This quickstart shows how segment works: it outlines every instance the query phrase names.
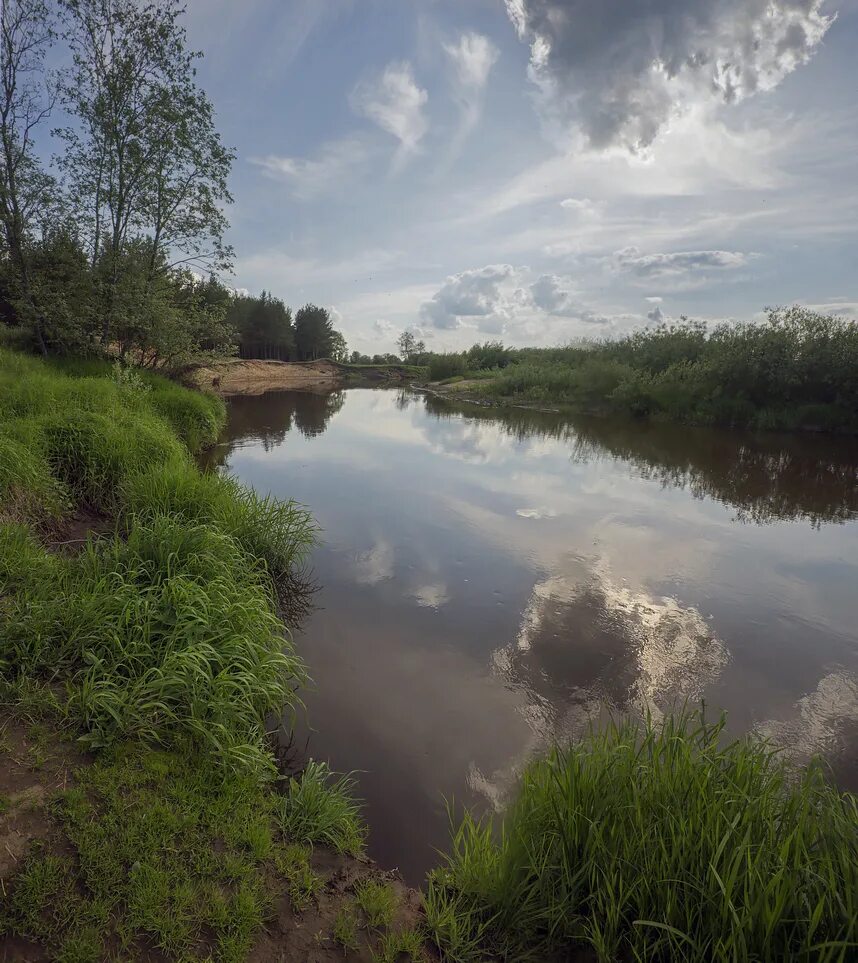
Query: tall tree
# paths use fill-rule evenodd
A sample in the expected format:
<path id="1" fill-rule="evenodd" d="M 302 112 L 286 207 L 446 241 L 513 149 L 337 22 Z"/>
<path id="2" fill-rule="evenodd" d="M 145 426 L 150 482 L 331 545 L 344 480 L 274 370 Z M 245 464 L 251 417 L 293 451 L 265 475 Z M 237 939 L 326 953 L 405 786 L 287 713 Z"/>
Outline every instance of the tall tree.
<path id="1" fill-rule="evenodd" d="M 307 304 L 298 310 L 295 317 L 295 343 L 299 358 L 303 360 L 312 360 L 330 356 L 334 346 L 333 339 L 335 331 L 329 312 L 324 308 L 311 304 Z"/>
<path id="2" fill-rule="evenodd" d="M 397 341 L 403 360 L 407 361 L 411 360 L 414 356 L 425 353 L 425 344 L 422 340 L 418 341 L 415 334 L 409 330 L 404 330 Z"/>
<path id="3" fill-rule="evenodd" d="M 184 10 L 176 0 L 147 3 L 142 0 L 60 0 L 66 15 L 66 31 L 75 64 L 64 87 L 65 100 L 76 121 L 60 133 L 68 144 L 62 162 L 77 208 L 86 212 L 92 266 L 103 271 L 104 298 L 101 339 L 106 344 L 118 319 L 125 246 L 144 235 L 150 248 L 144 290 L 148 292 L 156 275 L 181 262 L 219 269 L 228 263 L 230 250 L 222 245 L 225 220 L 222 207 L 231 200 L 226 183 L 233 156 L 221 143 L 214 125 L 211 104 L 194 83 L 196 53 L 187 51 L 185 30 L 179 19 Z"/>
<path id="4" fill-rule="evenodd" d="M 54 98 L 45 80 L 44 57 L 55 36 L 52 11 L 43 0 L 3 0 L 0 18 L 0 134 L 0 216 L 2 220 L 3 240 L 12 268 L 13 293 L 18 304 L 18 313 L 30 321 L 41 353 L 47 354 L 44 311 L 37 294 L 30 248 L 35 219 L 47 216 L 53 182 L 39 164 L 33 141 L 35 131 L 50 115 Z"/>

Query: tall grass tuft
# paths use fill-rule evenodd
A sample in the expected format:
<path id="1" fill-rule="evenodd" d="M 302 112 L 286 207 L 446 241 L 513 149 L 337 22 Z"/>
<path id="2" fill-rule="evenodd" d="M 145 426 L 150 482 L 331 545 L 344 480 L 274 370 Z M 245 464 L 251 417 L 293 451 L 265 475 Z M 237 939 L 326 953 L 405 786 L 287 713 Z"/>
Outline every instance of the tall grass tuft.
<path id="1" fill-rule="evenodd" d="M 349 775 L 335 776 L 325 763 L 311 760 L 300 777 L 289 780 L 277 812 L 280 827 L 287 838 L 298 843 L 319 843 L 329 845 L 338 852 L 359 856 L 364 852 L 366 840 L 366 828 L 361 816 L 361 807 L 355 798 L 356 781 Z"/>
<path id="2" fill-rule="evenodd" d="M 260 497 L 230 479 L 199 474 L 187 451 L 213 440 L 224 418 L 222 401 L 181 388 L 153 375 L 118 376 L 106 363 L 47 363 L 0 349 L 0 676 L 11 685 L 24 678 L 67 688 L 66 708 L 91 747 L 105 746 L 127 737 L 167 746 L 191 744 L 208 748 L 228 767 L 271 768 L 271 755 L 263 749 L 266 715 L 295 706 L 306 673 L 277 614 L 274 580 L 287 587 L 315 535 L 309 514 L 291 503 Z M 115 535 L 88 542 L 79 554 L 66 558 L 46 552 L 35 536 L 42 521 L 80 504 L 118 517 Z"/>
<path id="3" fill-rule="evenodd" d="M 20 557 L 25 552 L 40 566 L 44 576 L 20 586 L 0 615 L 0 658 L 18 672 L 37 677 L 63 676 L 67 681 L 69 713 L 81 723 L 86 744 L 98 748 L 129 737 L 169 747 L 189 742 L 211 748 L 227 766 L 265 767 L 270 757 L 263 749 L 265 716 L 296 704 L 295 688 L 305 682 L 305 670 L 274 611 L 270 583 L 263 566 L 251 564 L 232 538 L 212 528 L 164 517 L 132 524 L 126 537 L 91 541 L 80 555 L 50 568 L 47 553 L 40 559 L 32 543 L 22 543 L 13 530 L 8 539 L 8 558 Z"/>
<path id="4" fill-rule="evenodd" d="M 430 927 L 445 958 L 452 960 L 565 958 L 576 950 L 593 950 L 599 960 L 778 961 L 788 960 L 847 961 L 858 952 L 858 802 L 828 786 L 818 766 L 795 774 L 764 744 L 749 739 L 723 744 L 723 721 L 710 725 L 698 714 L 683 713 L 663 725 L 624 723 L 567 748 L 559 748 L 527 768 L 517 797 L 497 834 L 491 823 L 466 816 L 455 831 L 447 865 L 430 875 L 426 906 Z"/>
<path id="5" fill-rule="evenodd" d="M 262 496 L 228 476 L 188 471 L 180 460 L 129 477 L 123 488 L 123 502 L 128 512 L 144 519 L 169 514 L 189 522 L 210 524 L 232 537 L 249 557 L 264 560 L 272 577 L 278 581 L 287 577 L 294 567 L 302 563 L 314 542 L 316 527 L 309 513 L 295 502 Z"/>

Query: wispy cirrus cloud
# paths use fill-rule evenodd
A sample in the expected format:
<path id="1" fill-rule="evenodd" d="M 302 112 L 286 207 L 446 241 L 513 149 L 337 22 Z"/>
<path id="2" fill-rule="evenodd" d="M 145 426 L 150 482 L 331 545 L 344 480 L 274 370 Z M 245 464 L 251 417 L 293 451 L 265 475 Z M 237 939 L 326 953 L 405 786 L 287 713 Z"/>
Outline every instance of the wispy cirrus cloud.
<path id="1" fill-rule="evenodd" d="M 416 152 L 428 129 L 428 123 L 424 110 L 429 94 L 416 83 L 411 64 L 406 61 L 389 63 L 380 76 L 360 82 L 353 90 L 350 99 L 351 106 L 356 113 L 374 122 L 383 130 L 394 137 L 399 142 L 398 159 L 399 163 L 409 154 Z"/>
<path id="2" fill-rule="evenodd" d="M 370 147 L 364 138 L 353 134 L 324 144 L 313 157 L 300 157 L 273 155 L 249 158 L 250 163 L 258 167 L 268 176 L 288 184 L 295 197 L 309 199 L 347 186 L 358 171 L 365 166 L 371 155 Z"/>
<path id="3" fill-rule="evenodd" d="M 459 127 L 453 141 L 451 155 L 457 154 L 465 139 L 479 121 L 483 104 L 484 92 L 491 71 L 499 56 L 499 49 L 484 35 L 471 31 L 463 33 L 455 43 L 444 43 L 443 48 L 453 68 L 456 96 L 460 111 Z"/>

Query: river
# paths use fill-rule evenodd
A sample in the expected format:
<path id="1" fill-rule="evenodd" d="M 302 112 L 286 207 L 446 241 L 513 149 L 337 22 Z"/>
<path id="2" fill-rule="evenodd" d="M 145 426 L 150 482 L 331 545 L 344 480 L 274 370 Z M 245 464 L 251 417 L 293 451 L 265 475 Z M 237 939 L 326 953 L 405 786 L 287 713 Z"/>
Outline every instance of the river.
<path id="1" fill-rule="evenodd" d="M 487 811 L 501 808 L 523 764 L 553 740 L 575 737 L 614 713 L 661 714 L 687 700 L 728 712 L 730 730 L 760 732 L 800 760 L 822 752 L 840 786 L 858 790 L 858 440 L 817 436 L 764 435 L 458 406 L 409 390 L 355 389 L 327 394 L 276 392 L 230 400 L 230 426 L 209 458 L 261 492 L 294 498 L 310 508 L 323 531 L 311 563 L 318 586 L 312 613 L 295 635 L 314 681 L 293 749 L 356 773 L 371 829 L 370 855 L 417 884 L 448 841 L 447 803 Z"/>

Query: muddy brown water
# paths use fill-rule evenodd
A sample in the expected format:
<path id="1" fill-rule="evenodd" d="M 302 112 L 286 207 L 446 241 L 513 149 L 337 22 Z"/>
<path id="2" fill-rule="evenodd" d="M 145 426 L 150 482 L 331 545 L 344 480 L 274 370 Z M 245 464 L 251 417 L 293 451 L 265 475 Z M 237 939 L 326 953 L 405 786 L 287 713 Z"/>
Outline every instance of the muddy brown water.
<path id="1" fill-rule="evenodd" d="M 229 427 L 210 459 L 261 491 L 294 498 L 311 508 L 324 533 L 311 561 L 319 584 L 315 610 L 296 635 L 315 682 L 295 744 L 339 770 L 356 770 L 371 829 L 370 855 L 417 884 L 448 840 L 447 800 L 483 811 L 501 808 L 523 764 L 555 740 L 575 737 L 614 713 L 663 713 L 687 699 L 727 711 L 731 730 L 760 732 L 800 759 L 824 753 L 840 786 L 858 790 L 858 443 L 855 439 L 741 433 L 458 406 L 408 390 L 356 389 L 328 394 L 281 392 L 231 399 Z"/>

